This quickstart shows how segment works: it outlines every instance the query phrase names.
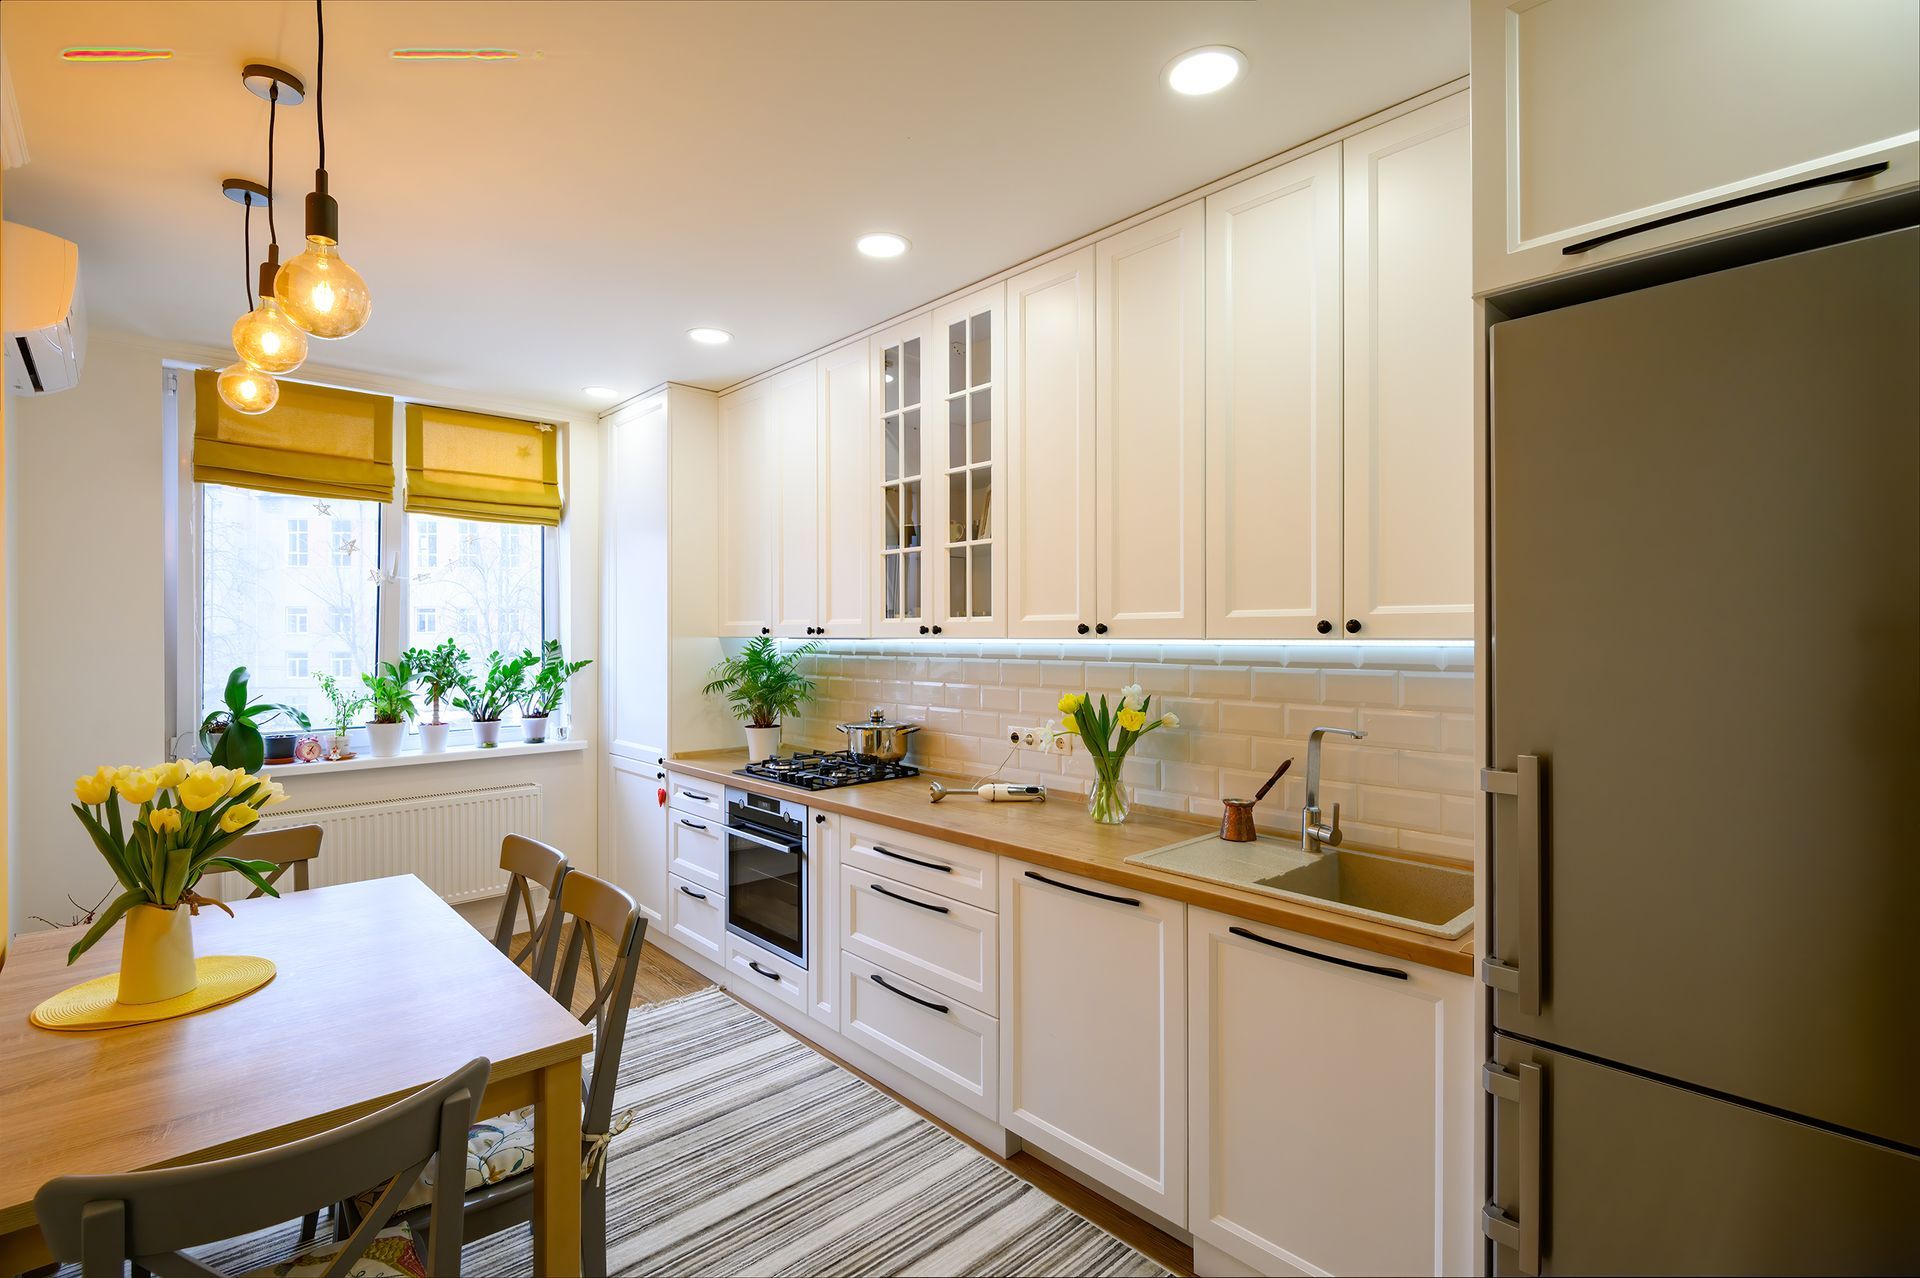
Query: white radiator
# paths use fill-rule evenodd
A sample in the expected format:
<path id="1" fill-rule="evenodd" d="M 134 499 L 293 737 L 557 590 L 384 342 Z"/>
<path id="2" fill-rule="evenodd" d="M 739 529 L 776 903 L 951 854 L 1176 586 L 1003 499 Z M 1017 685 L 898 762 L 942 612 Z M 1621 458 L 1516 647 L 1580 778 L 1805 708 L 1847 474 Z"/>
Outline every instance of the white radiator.
<path id="1" fill-rule="evenodd" d="M 264 829 L 317 823 L 324 831 L 320 854 L 311 867 L 313 887 L 412 873 L 451 904 L 500 894 L 508 881 L 498 864 L 503 837 L 512 833 L 542 838 L 542 786 L 532 783 L 352 804 L 285 806 L 270 809 L 259 825 Z M 231 899 L 245 896 L 252 887 L 238 874 L 221 874 L 208 881 L 221 896 Z M 285 890 L 291 886 L 291 870 L 278 886 Z"/>

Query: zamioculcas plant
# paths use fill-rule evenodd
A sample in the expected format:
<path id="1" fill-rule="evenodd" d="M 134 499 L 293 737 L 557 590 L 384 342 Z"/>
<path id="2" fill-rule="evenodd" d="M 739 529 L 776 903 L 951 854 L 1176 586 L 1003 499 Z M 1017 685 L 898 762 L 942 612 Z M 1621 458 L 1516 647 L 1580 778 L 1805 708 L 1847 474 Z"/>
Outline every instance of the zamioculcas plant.
<path id="1" fill-rule="evenodd" d="M 243 666 L 231 670 L 223 697 L 224 709 L 211 712 L 203 720 L 198 733 L 199 742 L 214 765 L 257 771 L 265 761 L 265 743 L 259 726 L 276 715 L 284 716 L 302 728 L 311 726 L 305 712 L 289 705 L 267 702 L 248 703 L 249 671 Z"/>
<path id="2" fill-rule="evenodd" d="M 527 741 L 545 740 L 548 718 L 561 702 L 570 679 L 589 664 L 590 660 L 566 661 L 559 640 L 547 640 L 537 658 L 531 650 L 522 653 L 521 660 L 529 664 L 531 676 L 520 701 L 521 710 Z"/>
<path id="3" fill-rule="evenodd" d="M 473 720 L 476 740 L 483 748 L 497 745 L 500 718 L 525 695 L 531 654 L 507 658 L 496 650 L 489 654 L 485 672 L 453 697 L 453 705 L 469 713 Z"/>

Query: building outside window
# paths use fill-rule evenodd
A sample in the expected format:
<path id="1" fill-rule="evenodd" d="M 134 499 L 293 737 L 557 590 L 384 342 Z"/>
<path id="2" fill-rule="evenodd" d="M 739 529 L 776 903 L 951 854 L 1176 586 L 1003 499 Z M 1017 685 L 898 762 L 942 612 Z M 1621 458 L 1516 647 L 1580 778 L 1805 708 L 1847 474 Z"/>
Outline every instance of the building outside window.
<path id="1" fill-rule="evenodd" d="M 287 537 L 286 566 L 290 568 L 308 566 L 308 521 L 303 518 L 287 519 Z"/>
<path id="2" fill-rule="evenodd" d="M 291 605 L 286 608 L 286 629 L 289 634 L 304 634 L 308 632 L 308 610 L 306 606 L 300 605 Z"/>

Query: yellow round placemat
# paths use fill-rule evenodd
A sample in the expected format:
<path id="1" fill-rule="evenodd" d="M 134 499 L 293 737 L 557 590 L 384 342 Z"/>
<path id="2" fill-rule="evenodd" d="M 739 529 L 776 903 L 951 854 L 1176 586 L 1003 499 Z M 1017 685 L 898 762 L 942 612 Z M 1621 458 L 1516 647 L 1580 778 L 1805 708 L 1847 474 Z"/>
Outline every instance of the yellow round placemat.
<path id="1" fill-rule="evenodd" d="M 147 1004 L 129 1005 L 117 1002 L 119 976 L 118 972 L 84 982 L 59 993 L 39 1004 L 30 1015 L 30 1023 L 43 1029 L 63 1031 L 94 1030 L 128 1026 L 187 1015 L 229 1003 L 266 985 L 276 974 L 275 964 L 267 958 L 239 955 L 213 955 L 196 958 L 197 988 L 177 997 Z"/>

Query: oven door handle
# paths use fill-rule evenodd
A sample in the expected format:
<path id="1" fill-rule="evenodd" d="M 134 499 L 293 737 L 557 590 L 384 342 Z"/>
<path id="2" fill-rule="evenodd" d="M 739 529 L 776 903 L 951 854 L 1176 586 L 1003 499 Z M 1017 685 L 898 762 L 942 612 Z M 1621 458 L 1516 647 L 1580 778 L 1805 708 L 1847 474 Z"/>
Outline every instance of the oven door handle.
<path id="1" fill-rule="evenodd" d="M 773 851 L 788 855 L 804 856 L 804 845 L 798 842 L 788 843 L 776 842 L 760 835 L 749 832 L 736 826 L 728 825 L 725 832 L 730 836 L 742 838 Z"/>

